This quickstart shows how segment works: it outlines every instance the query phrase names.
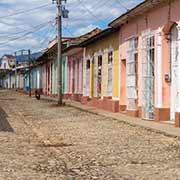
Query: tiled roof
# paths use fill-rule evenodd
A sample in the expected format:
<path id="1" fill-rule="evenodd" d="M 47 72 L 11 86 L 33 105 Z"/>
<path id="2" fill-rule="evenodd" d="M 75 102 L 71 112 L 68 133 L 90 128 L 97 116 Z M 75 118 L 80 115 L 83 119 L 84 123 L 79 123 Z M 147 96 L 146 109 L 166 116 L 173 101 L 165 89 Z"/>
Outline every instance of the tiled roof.
<path id="1" fill-rule="evenodd" d="M 75 38 L 75 39 L 72 40 L 72 44 L 77 44 L 81 43 L 86 40 L 100 33 L 102 30 L 98 28 L 95 28 L 95 29 L 85 34 Z"/>
<path id="2" fill-rule="evenodd" d="M 68 47 L 63 50 L 63 54 L 64 53 L 74 48 L 76 48 L 80 47 L 80 44 L 90 38 L 100 33 L 101 31 L 102 33 L 102 30 L 98 28 L 95 28 L 95 29 L 85 34 L 75 38 L 72 40 L 68 42 L 70 43 Z"/>
<path id="3" fill-rule="evenodd" d="M 5 57 L 5 56 L 10 59 L 12 58 L 16 58 L 12 55 L 6 54 L 2 56 Z"/>
<path id="4" fill-rule="evenodd" d="M 83 47 L 95 42 L 100 39 L 105 37 L 113 33 L 118 31 L 120 29 L 118 28 L 108 28 L 95 35 L 87 39 L 80 44 L 81 47 Z"/>

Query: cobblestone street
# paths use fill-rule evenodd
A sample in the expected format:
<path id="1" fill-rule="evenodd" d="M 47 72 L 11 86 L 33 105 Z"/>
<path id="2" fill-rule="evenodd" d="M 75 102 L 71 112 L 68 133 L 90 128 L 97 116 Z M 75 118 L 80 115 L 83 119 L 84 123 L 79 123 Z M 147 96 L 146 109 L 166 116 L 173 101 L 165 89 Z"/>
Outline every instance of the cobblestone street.
<path id="1" fill-rule="evenodd" d="M 153 132 L 139 127 L 135 127 L 119 122 L 115 120 L 96 115 L 81 111 L 71 107 L 57 107 L 53 102 L 38 101 L 33 98 L 31 99 L 26 95 L 10 91 L 6 91 L 0 90 L 0 180 L 79 180 L 88 180 L 92 179 L 101 180 L 176 180 L 180 179 L 180 143 L 177 139 Z"/>

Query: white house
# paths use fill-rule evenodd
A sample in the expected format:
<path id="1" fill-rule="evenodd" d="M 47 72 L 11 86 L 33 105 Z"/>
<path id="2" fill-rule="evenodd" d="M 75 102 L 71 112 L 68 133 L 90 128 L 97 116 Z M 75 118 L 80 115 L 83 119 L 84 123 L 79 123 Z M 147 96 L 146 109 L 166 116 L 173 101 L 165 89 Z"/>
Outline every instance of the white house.
<path id="1" fill-rule="evenodd" d="M 15 64 L 15 57 L 11 55 L 5 55 L 1 58 L 0 69 L 1 70 L 10 70 Z"/>

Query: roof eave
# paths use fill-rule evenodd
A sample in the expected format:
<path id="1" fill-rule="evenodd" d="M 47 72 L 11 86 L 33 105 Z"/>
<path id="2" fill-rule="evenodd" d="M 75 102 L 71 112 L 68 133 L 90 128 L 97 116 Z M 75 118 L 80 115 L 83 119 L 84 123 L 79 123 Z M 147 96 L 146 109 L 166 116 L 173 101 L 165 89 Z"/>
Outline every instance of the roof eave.
<path id="1" fill-rule="evenodd" d="M 161 4 L 164 3 L 168 3 L 167 0 L 146 0 L 144 1 L 133 8 L 119 17 L 114 20 L 110 23 L 109 24 L 110 27 L 117 27 L 121 26 L 126 23 L 126 22 L 135 18 L 135 17 L 143 15 L 145 13 L 155 7 L 157 7 Z"/>
<path id="2" fill-rule="evenodd" d="M 109 28 L 107 29 L 106 29 L 103 31 L 88 39 L 84 41 L 80 44 L 80 47 L 84 47 L 89 45 L 90 44 L 91 44 L 96 41 L 105 37 L 119 30 L 119 28 Z"/>

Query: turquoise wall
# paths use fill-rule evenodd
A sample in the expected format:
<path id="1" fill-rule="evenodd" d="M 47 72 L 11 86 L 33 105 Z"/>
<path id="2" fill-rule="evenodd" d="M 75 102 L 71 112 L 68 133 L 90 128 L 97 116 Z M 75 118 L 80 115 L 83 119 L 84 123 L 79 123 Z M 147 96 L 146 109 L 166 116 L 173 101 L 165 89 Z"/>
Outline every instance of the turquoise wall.
<path id="1" fill-rule="evenodd" d="M 42 78 L 43 80 L 42 75 L 42 67 L 36 67 L 32 69 L 31 72 L 31 89 L 41 89 L 42 87 Z M 29 72 L 26 72 L 24 76 L 24 90 L 28 91 L 29 89 Z"/>
<path id="2" fill-rule="evenodd" d="M 58 64 L 57 57 L 58 56 L 54 57 L 53 70 L 53 74 L 52 72 L 53 76 L 53 83 L 52 83 L 54 87 L 52 87 L 52 90 L 53 94 L 57 94 L 58 92 Z M 64 95 L 66 84 L 66 70 L 65 66 L 66 62 L 66 56 L 63 56 L 62 59 L 62 91 Z"/>

